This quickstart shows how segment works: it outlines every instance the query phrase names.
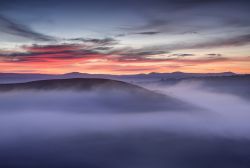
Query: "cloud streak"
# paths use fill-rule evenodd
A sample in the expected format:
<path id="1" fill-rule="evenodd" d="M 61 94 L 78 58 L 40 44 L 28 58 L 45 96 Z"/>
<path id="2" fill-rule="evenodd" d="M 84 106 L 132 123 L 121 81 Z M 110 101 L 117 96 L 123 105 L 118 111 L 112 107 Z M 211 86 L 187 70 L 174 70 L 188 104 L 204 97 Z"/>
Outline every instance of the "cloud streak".
<path id="1" fill-rule="evenodd" d="M 99 54 L 99 53 L 93 50 L 89 49 L 84 45 L 76 44 L 59 44 L 57 45 L 40 45 L 24 46 L 23 49 L 25 49 L 25 52 L 19 52 L 1 53 L 0 56 L 4 58 L 8 61 L 21 62 L 31 62 L 35 61 L 35 62 L 39 61 L 43 62 L 45 60 L 65 60 L 72 59 L 85 58 L 89 57 L 91 58 L 95 58 L 95 56 Z"/>
<path id="2" fill-rule="evenodd" d="M 9 34 L 16 36 L 23 37 L 29 39 L 40 41 L 55 41 L 55 38 L 47 35 L 45 35 L 41 33 L 36 32 L 27 26 L 16 22 L 4 16 L 0 15 L 0 32 L 6 33 Z"/>
<path id="3" fill-rule="evenodd" d="M 212 48 L 229 47 L 235 47 L 242 46 L 250 44 L 250 34 L 243 34 L 237 36 L 225 38 L 217 38 L 199 42 L 198 43 L 192 42 L 188 42 L 184 41 L 180 43 L 164 44 L 158 45 L 146 46 L 140 49 L 143 50 L 153 50 L 151 51 L 158 50 L 169 51 L 169 52 L 181 50 L 186 49 L 208 49 Z"/>
<path id="4" fill-rule="evenodd" d="M 246 45 L 250 43 L 250 34 L 243 34 L 245 35 L 234 36 L 236 37 L 223 38 L 217 39 L 210 41 L 209 41 L 202 43 L 196 44 L 192 44 L 189 46 L 186 47 L 191 48 L 207 48 L 224 47 L 237 46 L 241 46 Z"/>
<path id="5" fill-rule="evenodd" d="M 0 56 L 4 61 L 9 62 L 22 62 L 24 61 L 31 62 L 35 60 L 37 61 L 41 60 L 42 62 L 49 59 L 58 60 L 83 59 L 94 59 L 98 58 L 118 62 L 129 62 L 133 63 L 146 62 L 186 62 L 195 63 L 220 62 L 230 60 L 239 60 L 236 58 L 230 58 L 224 57 L 220 54 L 215 54 L 211 53 L 201 58 L 194 57 L 196 54 L 187 53 L 183 53 L 171 54 L 171 51 L 182 49 L 203 48 L 207 48 L 219 46 L 234 45 L 236 46 L 246 44 L 249 42 L 249 35 L 245 36 L 240 36 L 233 39 L 224 40 L 219 40 L 213 44 L 212 42 L 208 42 L 197 44 L 191 44 L 179 46 L 178 45 L 170 47 L 169 46 L 165 46 L 143 47 L 139 49 L 135 49 L 130 47 L 120 48 L 113 48 L 114 46 L 110 45 L 116 40 L 104 39 L 90 39 L 83 43 L 66 43 L 50 45 L 28 45 L 21 47 L 25 52 L 7 51 L 1 51 Z M 89 45 L 89 41 L 94 44 Z M 193 57 L 191 59 L 186 57 Z"/>
<path id="6" fill-rule="evenodd" d="M 87 43 L 91 43 L 95 45 L 104 46 L 114 45 L 118 43 L 118 40 L 117 40 L 113 38 L 102 38 L 104 39 L 96 38 L 71 38 L 73 39 L 69 39 L 69 41 L 74 41 Z"/>
<path id="7" fill-rule="evenodd" d="M 143 32 L 138 32 L 133 34 L 140 35 L 154 35 L 162 33 L 158 31 L 145 31 Z"/>

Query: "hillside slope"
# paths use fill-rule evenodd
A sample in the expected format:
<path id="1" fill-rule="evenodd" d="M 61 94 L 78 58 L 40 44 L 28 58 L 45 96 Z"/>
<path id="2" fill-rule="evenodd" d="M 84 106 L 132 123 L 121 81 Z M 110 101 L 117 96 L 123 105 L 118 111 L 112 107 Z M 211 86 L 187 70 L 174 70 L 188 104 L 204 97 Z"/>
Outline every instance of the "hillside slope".
<path id="1" fill-rule="evenodd" d="M 169 96 L 157 93 L 135 85 L 124 82 L 106 79 L 88 78 L 75 78 L 71 79 L 60 79 L 36 81 L 24 83 L 8 84 L 0 84 L 0 92 L 5 93 L 13 93 L 18 94 L 15 98 L 9 97 L 10 101 L 14 100 L 18 101 L 17 103 L 21 108 L 25 107 L 42 108 L 42 109 L 47 108 L 59 110 L 64 109 L 69 109 L 72 111 L 88 111 L 100 111 L 100 109 L 105 109 L 108 111 L 112 109 L 118 112 L 126 111 L 127 112 L 136 112 L 159 111 L 172 111 L 179 110 L 186 111 L 196 108 L 191 105 L 182 101 Z M 7 96 L 6 95 L 0 105 L 3 103 L 3 107 L 9 104 L 9 108 L 14 103 L 4 103 Z M 29 97 L 25 98 L 28 93 Z"/>

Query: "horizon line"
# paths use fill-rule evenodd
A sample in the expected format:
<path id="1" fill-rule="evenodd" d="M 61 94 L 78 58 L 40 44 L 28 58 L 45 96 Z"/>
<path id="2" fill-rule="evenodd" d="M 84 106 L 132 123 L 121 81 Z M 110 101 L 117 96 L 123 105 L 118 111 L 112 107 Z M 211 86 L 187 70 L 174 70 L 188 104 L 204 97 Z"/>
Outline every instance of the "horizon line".
<path id="1" fill-rule="evenodd" d="M 192 74 L 216 74 L 231 73 L 237 75 L 249 75 L 250 73 L 238 73 L 230 71 L 214 72 L 185 72 L 181 71 L 165 72 L 154 72 L 142 73 L 126 74 L 119 74 L 103 73 L 93 73 L 81 72 L 77 72 L 71 71 L 73 72 L 61 73 L 39 73 L 17 72 L 0 72 L 0 74 L 18 74 L 22 75 L 28 74 L 33 75 L 31 74 L 38 75 L 58 75 L 75 74 L 80 74 L 97 75 L 106 75 L 121 76 L 138 75 L 142 75 L 159 74 L 171 74 L 175 73 Z"/>

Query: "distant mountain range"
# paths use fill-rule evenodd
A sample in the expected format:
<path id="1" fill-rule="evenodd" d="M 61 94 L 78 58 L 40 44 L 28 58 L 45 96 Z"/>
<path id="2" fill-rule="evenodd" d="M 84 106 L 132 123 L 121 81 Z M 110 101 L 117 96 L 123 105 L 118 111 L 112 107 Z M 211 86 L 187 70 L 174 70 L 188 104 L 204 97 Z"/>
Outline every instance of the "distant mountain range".
<path id="1" fill-rule="evenodd" d="M 218 76 L 227 76 L 240 75 L 231 72 L 213 73 L 185 73 L 181 72 L 165 73 L 157 73 L 153 72 L 148 74 L 142 74 L 124 75 L 120 75 L 100 74 L 91 74 L 85 73 L 71 72 L 73 73 L 61 74 L 54 75 L 50 74 L 31 74 L 11 73 L 0 73 L 0 83 L 12 83 L 25 82 L 38 80 L 53 79 L 59 79 L 80 78 L 100 78 L 109 79 L 120 80 L 128 82 L 139 82 L 156 81 L 160 79 L 166 79 L 173 78 L 177 79 L 193 77 L 197 77 Z"/>

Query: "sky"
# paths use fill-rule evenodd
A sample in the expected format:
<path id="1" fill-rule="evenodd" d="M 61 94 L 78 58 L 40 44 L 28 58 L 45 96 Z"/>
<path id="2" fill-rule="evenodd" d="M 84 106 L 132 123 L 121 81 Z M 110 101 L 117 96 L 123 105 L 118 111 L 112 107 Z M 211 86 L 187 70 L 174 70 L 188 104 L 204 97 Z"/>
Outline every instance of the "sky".
<path id="1" fill-rule="evenodd" d="M 93 0 L 89 1 L 79 0 L 43 0 L 39 1 L 29 0 L 0 0 L 0 73 L 36 73 L 59 74 L 73 72 L 104 74 L 131 74 L 157 72 L 173 72 L 177 71 L 201 73 L 211 73 L 231 71 L 238 73 L 250 73 L 250 0 L 144 0 L 140 1 L 128 0 Z"/>

